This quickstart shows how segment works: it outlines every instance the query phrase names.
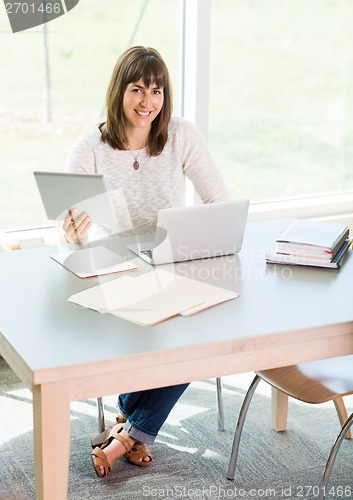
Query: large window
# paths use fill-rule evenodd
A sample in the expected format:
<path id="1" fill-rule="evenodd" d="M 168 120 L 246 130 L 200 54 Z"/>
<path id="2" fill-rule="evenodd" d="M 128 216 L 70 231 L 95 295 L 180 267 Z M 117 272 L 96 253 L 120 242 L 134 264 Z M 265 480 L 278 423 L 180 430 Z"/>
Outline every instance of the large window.
<path id="1" fill-rule="evenodd" d="M 248 197 L 253 201 L 353 190 L 353 170 L 351 166 L 353 149 L 353 62 L 351 21 L 353 17 L 353 0 L 212 0 L 210 38 L 210 72 L 199 81 L 195 93 L 202 94 L 201 86 L 210 84 L 209 100 L 205 99 L 205 106 L 209 105 L 209 145 L 234 197 Z M 74 9 L 46 25 L 46 31 L 41 27 L 13 34 L 4 9 L 0 11 L 1 104 L 0 117 L 0 229 L 47 223 L 33 177 L 33 170 L 63 170 L 69 146 L 76 137 L 104 119 L 105 92 L 113 66 L 119 54 L 129 46 L 137 44 L 150 45 L 160 50 L 170 68 L 174 91 L 175 110 L 178 111 L 181 43 L 181 0 L 81 0 Z M 198 21 L 208 27 L 208 15 L 201 16 Z M 197 1 L 202 12 L 202 0 L 184 0 L 188 5 Z M 186 46 L 185 50 L 191 55 L 193 47 Z"/>
<path id="2" fill-rule="evenodd" d="M 334 191 L 353 189 L 353 33 L 352 29 L 353 1 L 347 0 L 214 0 L 212 6 L 209 142 L 234 195 L 248 196 L 253 200 L 299 196 Z"/>
<path id="3" fill-rule="evenodd" d="M 105 94 L 112 70 L 117 58 L 128 46 L 141 44 L 154 47 L 160 50 L 171 72 L 175 98 L 178 96 L 179 2 L 160 0 L 136 0 L 130 3 L 123 0 L 81 0 L 73 10 L 46 25 L 46 36 L 41 26 L 13 35 L 4 8 L 0 8 L 0 49 L 1 67 L 0 90 L 1 99 L 0 122 L 0 228 L 31 226 L 47 222 L 33 176 L 33 170 L 62 170 L 70 146 L 75 138 L 101 121 L 104 115 Z M 45 43 L 47 43 L 49 79 L 46 73 Z M 47 86 L 50 90 L 48 104 L 47 95 Z"/>

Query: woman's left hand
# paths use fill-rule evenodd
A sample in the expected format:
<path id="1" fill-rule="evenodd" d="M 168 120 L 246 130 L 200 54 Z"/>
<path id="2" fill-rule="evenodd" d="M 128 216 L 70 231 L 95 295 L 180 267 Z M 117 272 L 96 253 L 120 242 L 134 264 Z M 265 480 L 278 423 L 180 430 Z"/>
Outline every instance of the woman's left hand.
<path id="1" fill-rule="evenodd" d="M 76 213 L 76 209 L 74 207 L 68 214 L 65 218 L 62 226 L 65 233 L 66 240 L 70 243 L 84 244 L 88 238 L 87 234 L 89 229 L 92 225 L 91 219 L 87 214 L 83 213 L 79 215 L 75 220 L 74 217 Z"/>

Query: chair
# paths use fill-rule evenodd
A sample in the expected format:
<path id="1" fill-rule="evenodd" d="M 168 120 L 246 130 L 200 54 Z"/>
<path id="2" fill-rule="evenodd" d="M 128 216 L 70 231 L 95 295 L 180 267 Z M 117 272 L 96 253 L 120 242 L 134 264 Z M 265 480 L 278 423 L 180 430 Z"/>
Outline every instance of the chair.
<path id="1" fill-rule="evenodd" d="M 217 398 L 218 420 L 218 431 L 224 431 L 225 428 L 224 423 L 224 413 L 222 393 L 222 389 L 221 378 L 216 378 L 216 394 Z M 98 416 L 98 428 L 99 432 L 103 432 L 105 429 L 105 425 L 104 408 L 102 396 L 97 398 Z"/>
<path id="2" fill-rule="evenodd" d="M 251 400 L 260 381 L 264 380 L 271 385 L 273 389 L 304 402 L 315 404 L 326 402 L 332 400 L 335 404 L 342 427 L 332 446 L 321 478 L 318 499 L 323 500 L 325 496 L 325 492 L 336 456 L 344 437 L 350 438 L 349 430 L 353 422 L 353 413 L 348 417 L 342 400 L 342 396 L 353 394 L 353 355 L 339 357 L 257 372 L 249 388 L 242 405 L 239 415 L 232 448 L 227 477 L 234 480 L 241 435 L 247 413 Z"/>

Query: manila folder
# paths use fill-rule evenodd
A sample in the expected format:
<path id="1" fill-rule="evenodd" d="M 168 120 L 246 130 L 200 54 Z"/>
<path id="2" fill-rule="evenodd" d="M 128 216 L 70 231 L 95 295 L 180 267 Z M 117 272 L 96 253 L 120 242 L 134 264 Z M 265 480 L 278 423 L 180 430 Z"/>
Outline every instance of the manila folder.
<path id="1" fill-rule="evenodd" d="M 147 326 L 153 325 L 178 314 L 187 316 L 222 302 L 238 297 L 238 293 L 181 276 L 173 273 L 158 269 L 135 277 L 129 276 L 120 277 L 70 296 L 69 301 L 102 313 L 109 313 L 132 322 Z"/>

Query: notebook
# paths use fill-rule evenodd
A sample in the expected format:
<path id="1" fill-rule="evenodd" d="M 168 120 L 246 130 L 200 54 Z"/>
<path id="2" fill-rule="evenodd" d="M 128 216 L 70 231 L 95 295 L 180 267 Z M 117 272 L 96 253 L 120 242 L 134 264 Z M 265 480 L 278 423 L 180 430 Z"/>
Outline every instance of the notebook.
<path id="1" fill-rule="evenodd" d="M 137 265 L 121 256 L 104 245 L 100 245 L 89 248 L 80 248 L 76 250 L 62 252 L 51 255 L 51 258 L 73 273 L 80 278 L 87 278 L 122 272 L 126 271 L 130 271 L 138 269 Z"/>
<path id="2" fill-rule="evenodd" d="M 249 205 L 249 200 L 243 199 L 233 201 L 164 209 L 159 211 L 156 230 L 153 241 L 137 243 L 128 246 L 128 248 L 150 264 L 155 265 L 228 255 L 237 253 L 241 250 Z"/>

